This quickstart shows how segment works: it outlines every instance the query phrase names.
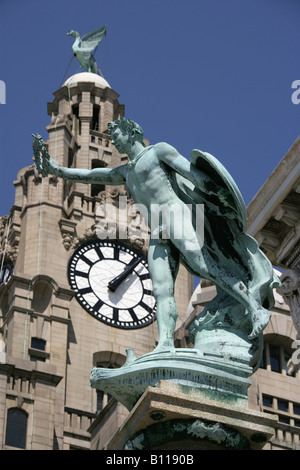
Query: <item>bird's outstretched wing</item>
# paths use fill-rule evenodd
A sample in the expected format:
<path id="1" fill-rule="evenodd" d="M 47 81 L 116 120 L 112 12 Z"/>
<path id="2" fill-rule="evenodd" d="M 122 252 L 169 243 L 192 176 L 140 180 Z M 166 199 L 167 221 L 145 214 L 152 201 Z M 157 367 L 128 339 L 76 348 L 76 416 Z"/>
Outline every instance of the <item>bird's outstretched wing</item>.
<path id="1" fill-rule="evenodd" d="M 226 206 L 232 209 L 236 219 L 242 231 L 245 231 L 247 214 L 246 207 L 242 196 L 235 182 L 229 173 L 221 163 L 213 156 L 211 154 L 195 149 L 190 153 L 190 161 L 195 167 L 209 175 L 214 182 L 228 191 L 228 195 L 232 196 L 228 200 Z M 230 199 L 232 204 L 230 204 Z"/>
<path id="2" fill-rule="evenodd" d="M 100 28 L 87 34 L 81 38 L 81 51 L 87 53 L 92 53 L 93 51 L 98 45 L 106 34 L 106 26 L 104 26 Z"/>

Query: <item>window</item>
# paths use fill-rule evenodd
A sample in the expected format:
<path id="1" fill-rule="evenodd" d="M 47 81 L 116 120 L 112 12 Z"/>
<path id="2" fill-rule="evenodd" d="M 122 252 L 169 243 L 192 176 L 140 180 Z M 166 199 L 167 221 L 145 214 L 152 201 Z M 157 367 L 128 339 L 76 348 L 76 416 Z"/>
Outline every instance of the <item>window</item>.
<path id="1" fill-rule="evenodd" d="M 263 395 L 263 405 L 268 407 L 272 407 L 273 405 L 273 397 L 267 395 Z"/>
<path id="2" fill-rule="evenodd" d="M 91 187 L 91 196 L 93 197 L 98 196 L 98 195 L 100 192 L 105 190 L 105 185 L 101 184 L 92 184 Z M 94 160 L 96 159 L 92 160 L 92 169 L 98 168 L 102 168 L 106 167 L 106 163 L 100 160 Z"/>
<path id="3" fill-rule="evenodd" d="M 111 395 L 100 390 L 97 390 L 97 407 L 96 412 L 97 414 L 105 407 L 112 397 Z"/>
<path id="4" fill-rule="evenodd" d="M 27 418 L 27 413 L 20 409 L 16 408 L 10 408 L 7 413 L 7 417 L 6 434 L 5 445 L 18 448 L 25 449 L 26 447 Z"/>
<path id="5" fill-rule="evenodd" d="M 288 412 L 288 403 L 287 401 L 278 399 L 277 404 L 278 410 L 286 412 Z"/>
<path id="6" fill-rule="evenodd" d="M 47 351 L 46 353 L 46 342 L 45 340 L 41 338 L 40 338 L 35 337 L 31 338 L 31 347 L 29 348 L 30 360 L 33 362 L 42 361 L 40 362 L 45 362 L 47 357 L 48 359 L 50 355 Z"/>
<path id="7" fill-rule="evenodd" d="M 81 134 L 81 120 L 79 118 L 79 104 L 74 104 L 72 107 L 72 112 L 76 119 L 75 120 L 75 132 L 77 132 L 77 130 L 80 136 Z"/>
<path id="8" fill-rule="evenodd" d="M 96 413 L 97 415 L 105 408 L 109 401 L 113 398 L 110 394 L 100 390 L 96 390 Z M 117 363 L 108 361 L 102 361 L 96 363 L 96 367 L 113 369 L 117 366 L 120 366 Z"/>
<path id="9" fill-rule="evenodd" d="M 31 348 L 40 349 L 38 350 L 45 351 L 46 341 L 42 339 L 36 338 L 33 337 L 31 340 Z"/>
<path id="10" fill-rule="evenodd" d="M 295 377 L 295 372 L 289 372 L 288 364 L 291 358 L 292 353 L 285 349 L 280 345 L 276 345 L 265 342 L 264 347 L 263 356 L 259 367 L 273 372 L 284 374 Z"/>
<path id="11" fill-rule="evenodd" d="M 116 368 L 120 368 L 126 361 L 126 357 L 120 354 L 114 352 L 108 351 L 99 351 L 94 353 L 93 358 L 93 366 L 97 368 L 112 369 Z M 109 407 L 117 401 L 109 394 L 100 390 L 96 390 L 94 395 L 95 399 L 95 412 L 98 416 L 107 405 L 109 401 L 110 403 Z"/>
<path id="12" fill-rule="evenodd" d="M 93 116 L 91 125 L 93 130 L 99 131 L 99 122 L 100 110 L 100 106 L 96 105 L 93 105 Z"/>
<path id="13" fill-rule="evenodd" d="M 79 118 L 79 104 L 75 104 L 73 105 L 72 106 L 72 111 L 74 115 L 78 118 Z"/>
<path id="14" fill-rule="evenodd" d="M 270 360 L 271 370 L 275 372 L 280 372 L 280 352 L 279 347 L 271 345 L 269 346 L 270 354 Z"/>
<path id="15" fill-rule="evenodd" d="M 300 428 L 300 418 L 299 420 L 300 412 L 300 404 L 296 403 L 290 402 L 281 398 L 273 397 L 269 395 L 262 394 L 262 407 L 264 412 L 273 414 L 278 416 L 278 422 L 284 424 L 294 427 Z"/>
<path id="16" fill-rule="evenodd" d="M 279 414 L 278 421 L 278 422 L 286 424 L 290 424 L 290 420 L 289 417 L 284 416 L 280 415 Z"/>
<path id="17" fill-rule="evenodd" d="M 293 410 L 294 414 L 299 415 L 300 415 L 300 404 L 298 404 L 294 403 L 293 406 Z"/>

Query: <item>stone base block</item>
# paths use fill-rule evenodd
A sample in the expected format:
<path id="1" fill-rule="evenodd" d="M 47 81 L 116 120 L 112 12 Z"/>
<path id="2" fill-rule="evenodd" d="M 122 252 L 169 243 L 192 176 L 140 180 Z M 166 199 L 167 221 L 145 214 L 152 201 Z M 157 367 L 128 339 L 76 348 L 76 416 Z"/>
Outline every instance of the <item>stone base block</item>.
<path id="1" fill-rule="evenodd" d="M 254 450 L 262 449 L 273 435 L 277 418 L 268 414 L 249 409 L 247 405 L 236 404 L 215 400 L 211 400 L 193 393 L 193 389 L 169 382 L 162 381 L 155 387 L 149 387 L 136 404 L 121 427 L 107 446 L 107 450 L 182 450 L 214 449 L 219 450 L 233 450 L 237 449 Z"/>

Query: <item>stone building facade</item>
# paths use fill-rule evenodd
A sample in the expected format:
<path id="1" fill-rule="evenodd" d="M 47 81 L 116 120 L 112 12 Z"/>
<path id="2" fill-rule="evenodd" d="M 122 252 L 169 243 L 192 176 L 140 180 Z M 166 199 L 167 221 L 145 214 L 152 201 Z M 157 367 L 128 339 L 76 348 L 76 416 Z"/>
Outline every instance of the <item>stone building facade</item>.
<path id="1" fill-rule="evenodd" d="M 15 202 L 9 215 L 0 219 L 1 261 L 0 282 L 0 449 L 24 448 L 30 450 L 105 449 L 116 430 L 122 425 L 128 411 L 113 398 L 90 388 L 89 381 L 91 369 L 96 366 L 119 367 L 125 362 L 126 348 L 134 348 L 137 357 L 154 349 L 157 339 L 157 326 L 155 321 L 141 327 L 125 321 L 118 323 L 118 313 L 112 308 L 105 321 L 95 317 L 78 298 L 70 282 L 70 260 L 81 247 L 94 246 L 100 231 L 107 235 L 116 229 L 116 237 L 130 252 L 147 255 L 147 240 L 144 236 L 148 229 L 124 186 L 87 185 L 77 182 L 68 182 L 51 175 L 42 179 L 33 164 L 20 170 L 15 181 Z M 276 172 L 276 187 L 270 178 L 249 207 L 249 233 L 256 238 L 275 266 L 286 270 L 282 291 L 277 293 L 270 323 L 265 331 L 265 355 L 263 364 L 253 377 L 249 393 L 250 407 L 279 415 L 279 421 L 275 436 L 267 448 L 299 448 L 300 422 L 299 371 L 292 361 L 293 342 L 297 337 L 299 313 L 299 176 L 299 145 L 297 141 Z M 119 97 L 103 77 L 84 72 L 70 77 L 54 95 L 54 100 L 48 104 L 49 123 L 47 146 L 50 155 L 62 166 L 73 168 L 115 167 L 127 162 L 127 155 L 119 155 L 111 143 L 107 128 L 109 122 L 124 115 L 124 106 L 117 101 Z M 181 267 L 176 284 L 176 297 L 179 313 L 176 336 L 176 347 L 188 347 L 187 327 L 203 307 L 214 295 L 214 286 L 203 280 L 193 295 L 193 278 Z M 131 225 L 139 229 L 129 232 L 124 229 Z M 125 204 L 120 205 L 120 197 Z"/>

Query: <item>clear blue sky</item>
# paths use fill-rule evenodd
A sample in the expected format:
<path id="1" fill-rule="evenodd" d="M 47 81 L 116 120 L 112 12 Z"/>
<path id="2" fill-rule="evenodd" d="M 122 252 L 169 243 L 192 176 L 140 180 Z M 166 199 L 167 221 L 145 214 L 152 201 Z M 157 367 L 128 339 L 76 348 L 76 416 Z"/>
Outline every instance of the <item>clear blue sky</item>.
<path id="1" fill-rule="evenodd" d="M 292 103 L 292 82 L 300 79 L 300 2 L 296 0 L 74 0 L 0 0 L 0 79 L 6 83 L 6 104 L 0 104 L 0 154 L 1 160 L 0 215 L 8 214 L 14 202 L 14 181 L 20 169 L 32 163 L 32 133 L 39 133 L 47 140 L 46 126 L 51 122 L 47 112 L 47 102 L 53 100 L 53 94 L 61 85 L 72 56 L 71 48 L 73 39 L 65 34 L 72 28 L 84 34 L 106 24 L 108 34 L 96 51 L 96 58 L 104 76 L 120 96 L 119 101 L 125 105 L 125 115 L 140 123 L 151 143 L 167 141 L 188 157 L 194 147 L 214 154 L 235 178 L 247 205 L 300 134 L 300 106 Z M 79 72 L 79 64 L 73 59 L 69 75 Z"/>

